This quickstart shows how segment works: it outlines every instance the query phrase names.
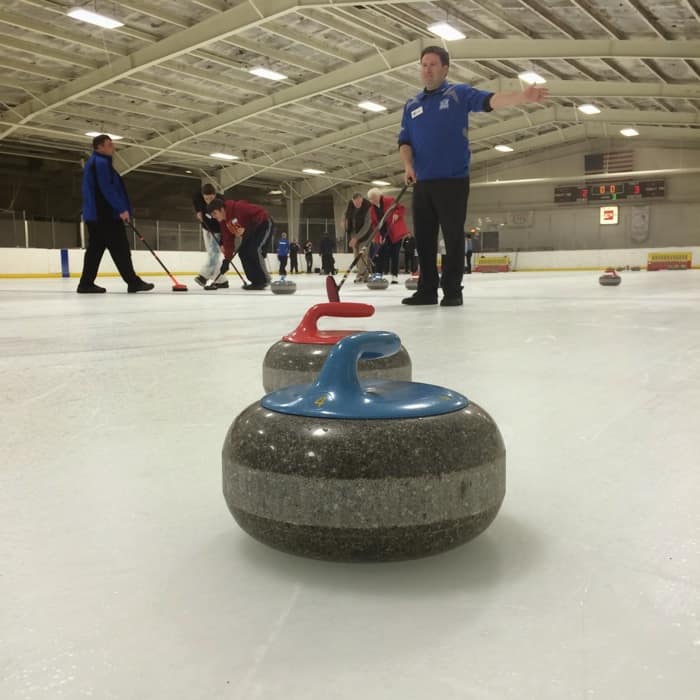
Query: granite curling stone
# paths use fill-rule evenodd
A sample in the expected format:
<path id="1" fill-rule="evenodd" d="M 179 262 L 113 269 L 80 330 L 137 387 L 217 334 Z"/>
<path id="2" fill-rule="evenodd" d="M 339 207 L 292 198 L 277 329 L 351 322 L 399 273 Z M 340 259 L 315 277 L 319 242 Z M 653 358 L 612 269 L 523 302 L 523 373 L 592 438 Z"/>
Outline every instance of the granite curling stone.
<path id="1" fill-rule="evenodd" d="M 425 557 L 459 546 L 483 532 L 496 517 L 505 495 L 505 447 L 498 427 L 486 411 L 462 395 L 445 388 L 421 383 L 372 380 L 360 383 L 357 374 L 358 359 L 396 354 L 402 345 L 394 333 L 370 332 L 345 337 L 334 346 L 315 384 L 292 387 L 272 393 L 245 409 L 235 420 L 227 433 L 222 451 L 223 491 L 229 510 L 243 530 L 266 545 L 298 556 L 337 561 L 387 561 Z"/>
<path id="2" fill-rule="evenodd" d="M 621 282 L 621 276 L 617 275 L 615 271 L 611 271 L 613 272 L 604 274 L 599 277 L 599 284 L 603 286 L 618 286 Z"/>
<path id="3" fill-rule="evenodd" d="M 367 288 L 374 290 L 383 290 L 387 289 L 389 285 L 389 281 L 380 274 L 373 274 L 369 279 L 367 283 Z"/>
<path id="4" fill-rule="evenodd" d="M 319 330 L 317 323 L 322 317 L 347 318 L 370 317 L 376 312 L 373 306 L 361 303 L 335 302 L 328 302 L 315 305 L 308 309 L 297 328 L 269 348 L 264 358 L 262 375 L 264 391 L 269 392 L 291 385 L 311 383 L 316 380 L 330 351 L 337 341 L 347 336 L 361 332 L 356 330 Z M 372 359 L 360 359 L 358 372 L 362 379 L 376 378 L 411 381 L 412 377 L 412 365 L 410 355 L 402 345 L 399 352 L 391 356 Z"/>
<path id="5" fill-rule="evenodd" d="M 418 286 L 419 276 L 415 275 L 411 275 L 405 282 L 405 286 L 407 290 L 417 290 Z"/>
<path id="6" fill-rule="evenodd" d="M 295 282 L 291 280 L 288 280 L 284 277 L 280 277 L 280 279 L 272 282 L 270 286 L 271 290 L 273 294 L 291 294 L 295 293 L 297 287 Z"/>

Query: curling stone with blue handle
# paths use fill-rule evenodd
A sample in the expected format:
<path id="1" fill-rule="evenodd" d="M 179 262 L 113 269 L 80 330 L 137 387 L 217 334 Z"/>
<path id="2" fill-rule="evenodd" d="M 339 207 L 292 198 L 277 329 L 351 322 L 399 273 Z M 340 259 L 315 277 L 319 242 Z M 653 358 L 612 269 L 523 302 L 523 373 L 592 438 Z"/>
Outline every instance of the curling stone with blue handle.
<path id="1" fill-rule="evenodd" d="M 389 281 L 385 278 L 379 273 L 373 273 L 370 277 L 367 283 L 367 288 L 374 290 L 383 290 L 387 289 L 389 285 Z"/>
<path id="2" fill-rule="evenodd" d="M 342 302 L 328 302 L 315 305 L 309 308 L 296 329 L 269 348 L 263 362 L 263 386 L 266 392 L 295 384 L 309 383 L 315 381 L 333 345 L 342 338 L 360 332 L 355 330 L 319 330 L 317 323 L 323 317 L 336 317 L 355 318 L 372 316 L 376 310 L 369 304 Z M 374 378 L 402 380 L 410 381 L 412 377 L 411 359 L 407 350 L 402 345 L 399 352 L 391 356 L 372 359 L 362 359 L 357 370 L 362 379 Z"/>
<path id="3" fill-rule="evenodd" d="M 224 497 L 237 523 L 253 537 L 274 548 L 312 558 L 347 561 L 384 561 L 425 557 L 461 545 L 484 531 L 494 519 L 505 496 L 505 449 L 498 427 L 486 411 L 457 392 L 438 386 L 409 382 L 373 380 L 360 382 L 356 368 L 361 357 L 380 357 L 397 353 L 402 344 L 394 333 L 370 332 L 345 337 L 332 348 L 317 382 L 272 392 L 244 410 L 234 421 L 226 436 L 222 452 Z"/>
<path id="4" fill-rule="evenodd" d="M 281 276 L 279 280 L 273 281 L 270 286 L 271 290 L 273 294 L 294 294 L 297 288 L 294 281 L 286 279 L 286 276 Z"/>

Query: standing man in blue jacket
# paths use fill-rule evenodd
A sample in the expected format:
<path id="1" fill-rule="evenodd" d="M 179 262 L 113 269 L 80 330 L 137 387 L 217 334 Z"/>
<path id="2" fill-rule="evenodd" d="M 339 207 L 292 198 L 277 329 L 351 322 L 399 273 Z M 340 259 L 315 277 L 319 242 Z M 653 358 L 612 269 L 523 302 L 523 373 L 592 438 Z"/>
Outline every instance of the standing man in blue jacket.
<path id="1" fill-rule="evenodd" d="M 155 286 L 139 278 L 134 270 L 128 241 L 124 224 L 131 219 L 132 213 L 130 202 L 122 179 L 113 167 L 112 160 L 115 149 L 112 139 L 106 133 L 93 138 L 93 153 L 84 166 L 82 183 L 83 219 L 87 226 L 89 237 L 85 253 L 83 270 L 77 290 L 78 293 L 104 293 L 106 289 L 94 284 L 104 251 L 108 250 L 122 278 L 127 284 L 127 291 L 131 293 L 151 290 Z"/>
<path id="2" fill-rule="evenodd" d="M 405 305 L 437 305 L 438 285 L 443 289 L 442 306 L 462 306 L 462 281 L 465 253 L 464 227 L 469 189 L 470 153 L 468 135 L 468 112 L 488 112 L 498 108 L 543 101 L 548 95 L 548 89 L 531 86 L 520 92 L 494 94 L 467 85 L 448 83 L 449 53 L 441 47 L 431 46 L 422 50 L 420 66 L 424 89 L 405 104 L 398 140 L 400 156 L 405 169 L 405 183 L 414 183 L 413 194 L 414 231 L 420 266 L 420 275 L 417 292 L 413 296 L 402 299 Z M 445 262 L 440 280 L 437 269 L 437 241 L 439 228 L 443 234 L 446 250 Z"/>
<path id="3" fill-rule="evenodd" d="M 286 232 L 282 232 L 280 239 L 278 242 L 276 252 L 279 263 L 279 275 L 283 277 L 286 276 L 286 267 L 288 259 L 290 245 L 287 236 Z"/>

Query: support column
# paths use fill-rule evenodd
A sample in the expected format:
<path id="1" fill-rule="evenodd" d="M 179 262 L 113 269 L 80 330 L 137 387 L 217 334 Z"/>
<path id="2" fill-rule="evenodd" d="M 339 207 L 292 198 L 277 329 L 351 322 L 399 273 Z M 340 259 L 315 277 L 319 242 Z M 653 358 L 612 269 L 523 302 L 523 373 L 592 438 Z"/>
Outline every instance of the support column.
<path id="1" fill-rule="evenodd" d="M 306 238 L 306 231 L 302 233 L 299 229 L 300 221 L 301 200 L 296 192 L 290 189 L 286 198 L 286 204 L 288 231 L 288 240 L 298 242 L 302 248 Z"/>

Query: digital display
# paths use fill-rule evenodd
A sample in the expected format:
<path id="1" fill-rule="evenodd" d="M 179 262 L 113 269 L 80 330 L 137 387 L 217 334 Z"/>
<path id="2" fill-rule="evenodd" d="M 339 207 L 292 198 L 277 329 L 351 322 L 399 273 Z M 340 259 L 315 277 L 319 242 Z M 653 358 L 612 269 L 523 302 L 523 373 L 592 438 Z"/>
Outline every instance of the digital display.
<path id="1" fill-rule="evenodd" d="M 665 196 L 665 180 L 633 181 L 622 180 L 620 181 L 596 182 L 588 183 L 583 186 L 561 186 L 555 187 L 554 196 L 555 203 L 561 203 L 581 201 L 599 202 L 604 201 L 615 201 L 625 199 L 656 198 Z"/>

